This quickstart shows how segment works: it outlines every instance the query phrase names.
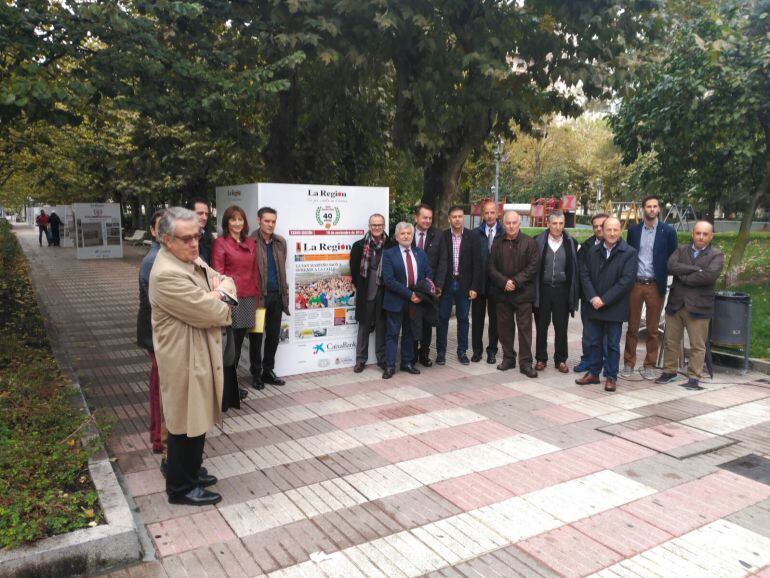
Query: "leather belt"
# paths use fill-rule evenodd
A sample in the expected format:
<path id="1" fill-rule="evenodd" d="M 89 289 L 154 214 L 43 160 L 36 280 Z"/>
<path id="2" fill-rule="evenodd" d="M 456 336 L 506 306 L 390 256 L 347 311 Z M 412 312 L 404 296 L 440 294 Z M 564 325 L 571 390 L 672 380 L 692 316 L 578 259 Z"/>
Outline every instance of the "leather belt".
<path id="1" fill-rule="evenodd" d="M 653 278 L 637 278 L 636 282 L 640 284 L 647 285 L 653 284 L 657 281 Z"/>

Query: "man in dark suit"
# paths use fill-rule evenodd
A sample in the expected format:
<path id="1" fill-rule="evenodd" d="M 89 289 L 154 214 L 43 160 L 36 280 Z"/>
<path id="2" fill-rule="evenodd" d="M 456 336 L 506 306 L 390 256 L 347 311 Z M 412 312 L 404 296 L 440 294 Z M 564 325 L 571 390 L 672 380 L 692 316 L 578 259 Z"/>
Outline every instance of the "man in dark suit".
<path id="1" fill-rule="evenodd" d="M 210 265 L 211 261 L 211 249 L 213 242 L 213 237 L 211 232 L 207 226 L 210 214 L 210 205 L 206 199 L 199 197 L 194 197 L 188 203 L 188 208 L 196 214 L 199 225 L 199 233 L 200 237 L 199 244 L 199 255 L 206 264 Z"/>
<path id="2" fill-rule="evenodd" d="M 385 319 L 382 313 L 382 305 L 384 293 L 380 264 L 384 250 L 390 246 L 388 237 L 385 231 L 385 219 L 383 215 L 376 213 L 369 217 L 369 230 L 364 237 L 353 244 L 349 261 L 352 279 L 356 290 L 356 301 L 355 316 L 359 326 L 357 336 L 355 374 L 364 371 L 369 354 L 370 333 L 375 332 L 375 348 L 377 363 L 384 371 L 385 367 Z"/>
<path id="3" fill-rule="evenodd" d="M 504 234 L 503 228 L 498 219 L 498 210 L 493 200 L 487 198 L 481 205 L 483 220 L 480 226 L 475 230 L 479 236 L 481 274 L 477 296 L 471 305 L 472 362 L 477 362 L 481 360 L 484 352 L 483 343 L 483 336 L 487 309 L 489 313 L 487 356 L 487 363 L 495 365 L 498 348 L 498 338 L 496 304 L 494 300 L 488 299 L 487 290 L 489 282 L 486 265 L 493 241 Z"/>
<path id="4" fill-rule="evenodd" d="M 582 264 L 586 257 L 590 248 L 603 242 L 603 224 L 605 219 L 609 216 L 605 213 L 598 213 L 592 216 L 591 221 L 594 234 L 581 244 L 578 253 L 578 287 L 581 299 L 581 311 L 582 337 L 581 341 L 582 349 L 581 357 L 579 362 L 573 369 L 575 373 L 585 373 L 588 368 L 588 361 L 589 355 L 587 327 L 585 321 L 587 310 L 590 306 L 583 294 L 580 279 L 580 272 L 582 269 Z M 604 347 L 604 352 L 606 356 L 606 347 Z"/>
<path id="5" fill-rule="evenodd" d="M 637 251 L 638 261 L 635 283 L 631 289 L 627 332 L 625 346 L 623 375 L 627 377 L 633 373 L 636 362 L 636 353 L 641 316 L 642 306 L 646 304 L 646 324 L 647 330 L 646 353 L 642 376 L 650 380 L 653 376 L 651 371 L 656 366 L 659 346 L 658 327 L 667 289 L 667 263 L 670 256 L 677 248 L 677 235 L 673 227 L 659 221 L 660 205 L 657 197 L 651 194 L 642 201 L 644 221 L 630 228 L 627 237 L 627 244 Z"/>
<path id="6" fill-rule="evenodd" d="M 442 290 L 439 305 L 439 321 L 436 344 L 437 354 L 436 364 L 442 365 L 446 363 L 446 354 L 448 335 L 448 326 L 453 304 L 455 308 L 457 323 L 457 356 L 461 364 L 468 365 L 470 361 L 467 356 L 470 302 L 476 299 L 481 275 L 479 241 L 477 234 L 464 226 L 464 210 L 456 205 L 449 209 L 449 220 L 450 228 L 441 234 L 441 263 L 434 279 L 436 286 Z"/>
<path id="7" fill-rule="evenodd" d="M 413 364 L 413 339 L 408 312 L 410 303 L 418 303 L 422 300 L 414 293 L 413 287 L 420 281 L 433 275 L 425 252 L 412 246 L 414 226 L 401 221 L 395 228 L 395 236 L 398 246 L 385 250 L 382 260 L 382 273 L 385 289 L 383 308 L 386 312 L 386 368 L 383 373 L 383 379 L 390 379 L 394 374 L 399 333 L 402 333 L 401 342 L 401 369 L 411 374 L 421 373 Z"/>
<path id="8" fill-rule="evenodd" d="M 582 262 L 581 279 L 584 297 L 590 304 L 585 320 L 588 327 L 589 366 L 587 373 L 575 382 L 580 385 L 600 383 L 599 374 L 603 367 L 606 380 L 604 390 L 610 392 L 616 391 L 620 352 L 620 340 L 623 322 L 628 319 L 629 303 L 629 293 L 634 284 L 637 262 L 637 255 L 635 250 L 622 240 L 620 221 L 614 217 L 608 217 L 603 224 L 604 242 L 590 248 L 587 256 Z M 606 337 L 607 354 L 603 355 L 603 341 Z"/>
<path id="9" fill-rule="evenodd" d="M 490 280 L 490 298 L 496 300 L 500 342 L 503 353 L 503 359 L 496 369 L 503 371 L 516 367 L 516 353 L 513 347 L 516 331 L 518 327 L 519 360 L 521 373 L 531 378 L 536 378 L 538 374 L 532 365 L 532 317 L 535 295 L 534 280 L 539 264 L 539 254 L 535 240 L 520 232 L 520 215 L 514 211 L 508 211 L 504 213 L 503 223 L 506 234 L 494 241 L 488 262 L 488 272 Z"/>
<path id="10" fill-rule="evenodd" d="M 423 250 L 426 254 L 431 269 L 434 273 L 439 269 L 440 253 L 440 231 L 432 224 L 433 218 L 433 209 L 426 204 L 418 204 L 414 212 L 415 228 L 412 242 L 412 246 Z M 430 347 L 432 339 L 432 325 L 424 322 L 422 330 L 422 336 L 419 342 L 415 342 L 414 359 L 418 359 L 423 366 L 430 367 L 433 363 L 430 358 Z"/>

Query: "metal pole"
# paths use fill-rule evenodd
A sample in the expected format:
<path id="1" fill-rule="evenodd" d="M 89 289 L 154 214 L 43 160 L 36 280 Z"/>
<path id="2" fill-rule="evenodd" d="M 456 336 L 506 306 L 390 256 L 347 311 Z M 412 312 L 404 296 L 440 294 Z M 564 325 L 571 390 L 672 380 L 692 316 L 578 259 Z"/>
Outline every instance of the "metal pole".
<path id="1" fill-rule="evenodd" d="M 496 208 L 499 204 L 499 179 L 500 163 L 502 152 L 503 147 L 504 143 L 501 137 L 496 144 L 494 151 L 495 161 L 495 175 L 494 198 Z"/>

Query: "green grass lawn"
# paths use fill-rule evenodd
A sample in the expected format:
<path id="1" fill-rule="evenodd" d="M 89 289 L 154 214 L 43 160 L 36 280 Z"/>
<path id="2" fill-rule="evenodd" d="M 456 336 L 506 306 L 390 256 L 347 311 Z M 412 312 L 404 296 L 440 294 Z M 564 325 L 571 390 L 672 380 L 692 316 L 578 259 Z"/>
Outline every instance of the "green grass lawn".
<path id="1" fill-rule="evenodd" d="M 734 290 L 750 294 L 752 299 L 752 317 L 750 337 L 750 355 L 755 358 L 770 359 L 770 281 L 765 282 L 739 286 Z"/>

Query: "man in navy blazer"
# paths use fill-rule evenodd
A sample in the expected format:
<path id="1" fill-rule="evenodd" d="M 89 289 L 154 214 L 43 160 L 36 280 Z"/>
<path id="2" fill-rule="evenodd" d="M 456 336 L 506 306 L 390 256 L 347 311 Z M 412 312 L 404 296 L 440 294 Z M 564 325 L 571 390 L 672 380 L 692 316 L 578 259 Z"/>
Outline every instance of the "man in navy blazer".
<path id="1" fill-rule="evenodd" d="M 432 272 L 425 251 L 411 245 L 414 231 L 413 225 L 403 222 L 396 224 L 395 236 L 398 246 L 390 248 L 383 253 L 382 264 L 382 276 L 385 287 L 383 307 L 386 313 L 386 368 L 383 373 L 383 379 L 389 379 L 394 375 L 399 333 L 402 333 L 401 342 L 401 369 L 411 374 L 419 374 L 420 370 L 413 365 L 414 350 L 412 333 L 408 314 L 410 302 L 417 304 L 421 301 L 411 288 L 423 279 L 432 277 Z"/>
<path id="2" fill-rule="evenodd" d="M 487 363 L 495 365 L 498 348 L 498 335 L 496 302 L 488 298 L 487 287 L 492 285 L 488 278 L 487 263 L 493 241 L 504 235 L 504 229 L 498 218 L 498 210 L 492 198 L 481 202 L 481 208 L 483 219 L 480 225 L 474 230 L 479 236 L 481 274 L 477 298 L 471 303 L 472 362 L 480 362 L 483 356 L 483 337 L 486 315 L 488 310 L 489 314 L 487 357 Z"/>
<path id="3" fill-rule="evenodd" d="M 636 362 L 636 354 L 642 307 L 646 304 L 646 325 L 647 329 L 646 354 L 643 364 L 643 377 L 653 379 L 652 370 L 656 365 L 659 345 L 658 328 L 667 288 L 667 263 L 670 256 L 677 248 L 677 235 L 673 227 L 659 221 L 660 206 L 659 199 L 652 194 L 642 200 L 643 222 L 628 229 L 627 244 L 635 249 L 638 255 L 638 263 L 636 281 L 631 291 L 629 303 L 629 316 L 625 347 L 623 376 L 628 377 L 633 373 Z"/>

